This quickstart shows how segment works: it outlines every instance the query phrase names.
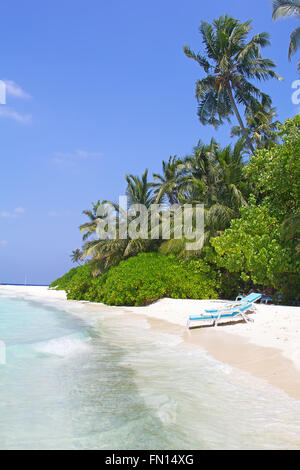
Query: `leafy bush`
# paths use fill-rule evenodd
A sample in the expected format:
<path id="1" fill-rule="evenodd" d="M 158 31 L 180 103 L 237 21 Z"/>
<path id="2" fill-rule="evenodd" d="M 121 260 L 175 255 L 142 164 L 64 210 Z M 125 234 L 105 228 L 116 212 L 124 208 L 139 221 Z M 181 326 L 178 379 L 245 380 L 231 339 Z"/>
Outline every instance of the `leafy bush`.
<path id="1" fill-rule="evenodd" d="M 242 209 L 242 215 L 241 219 L 232 220 L 230 228 L 226 230 L 222 236 L 212 239 L 211 243 L 215 250 L 215 261 L 218 267 L 224 268 L 233 273 L 239 273 L 243 281 L 252 281 L 254 285 L 258 285 L 275 288 L 283 294 L 295 296 L 298 292 L 292 287 L 300 284 L 300 260 L 295 257 L 294 251 L 292 245 L 283 241 L 279 222 L 275 217 L 271 216 L 266 206 L 258 206 L 252 201 L 251 207 Z M 293 283 L 289 282 L 293 278 Z"/>
<path id="2" fill-rule="evenodd" d="M 298 114 L 294 119 L 288 119 L 280 128 L 279 134 L 282 139 L 282 144 L 273 146 L 269 149 L 258 150 L 244 169 L 245 174 L 249 181 L 253 183 L 256 193 L 259 198 L 263 198 L 263 203 L 269 207 L 271 213 L 279 217 L 280 221 L 290 215 L 294 215 L 300 211 L 300 117 Z"/>
<path id="3" fill-rule="evenodd" d="M 108 272 L 102 295 L 104 302 L 110 305 L 145 305 L 164 297 L 179 298 L 193 298 L 197 299 L 217 297 L 217 282 L 215 273 L 212 272 L 210 267 L 200 259 L 188 261 L 184 260 L 179 260 L 173 256 L 164 256 L 157 253 L 148 253 L 139 255 L 122 262 L 118 266 L 113 268 Z"/>
<path id="4" fill-rule="evenodd" d="M 71 284 L 74 283 L 85 282 L 89 282 L 92 278 L 91 267 L 89 264 L 87 264 L 73 268 L 67 273 L 50 284 L 49 288 L 55 288 L 58 290 L 68 290 Z"/>
<path id="5" fill-rule="evenodd" d="M 104 303 L 108 305 L 125 306 L 134 306 L 146 305 L 164 297 L 202 299 L 217 298 L 217 292 L 219 284 L 217 275 L 203 259 L 179 260 L 173 256 L 166 256 L 155 253 L 143 253 L 123 261 L 117 266 L 113 267 L 106 273 L 94 279 L 83 270 L 78 270 L 75 275 L 70 273 L 59 280 L 54 282 L 53 285 L 64 285 L 70 299 L 95 301 Z"/>

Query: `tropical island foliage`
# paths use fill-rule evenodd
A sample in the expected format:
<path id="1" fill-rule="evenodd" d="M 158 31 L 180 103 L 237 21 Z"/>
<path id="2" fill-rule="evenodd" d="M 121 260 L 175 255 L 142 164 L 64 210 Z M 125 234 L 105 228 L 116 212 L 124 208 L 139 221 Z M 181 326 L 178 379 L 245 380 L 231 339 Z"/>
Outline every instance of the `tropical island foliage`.
<path id="1" fill-rule="evenodd" d="M 300 298 L 300 115 L 281 124 L 277 120 L 271 97 L 259 89 L 254 82 L 281 78 L 275 71 L 274 62 L 261 56 L 261 49 L 270 44 L 268 33 L 261 33 L 249 38 L 251 21 L 243 23 L 226 15 L 209 24 L 202 21 L 200 28 L 204 52 L 195 53 L 186 45 L 183 52 L 201 66 L 207 76 L 196 82 L 196 98 L 198 102 L 198 116 L 202 124 L 218 127 L 235 115 L 237 125 L 232 128 L 231 135 L 235 140 L 232 145 L 223 147 L 213 139 L 208 143 L 198 142 L 191 154 L 183 157 L 173 156 L 162 162 L 162 171 L 150 178 L 147 168 L 142 176 L 126 175 L 128 204 L 143 204 L 147 209 L 153 204 L 163 203 L 170 207 L 175 205 L 179 208 L 186 204 L 204 204 L 204 237 L 200 247 L 193 251 L 186 250 L 186 239 L 177 239 L 174 229 L 169 240 L 165 240 L 161 235 L 153 239 L 141 237 L 137 239 L 121 235 L 124 208 L 112 201 L 118 219 L 116 237 L 104 239 L 98 237 L 99 209 L 105 208 L 108 201 L 93 203 L 91 209 L 83 211 L 89 220 L 79 227 L 83 235 L 83 247 L 72 252 L 71 259 L 81 265 L 52 283 L 51 287 L 66 290 L 70 299 L 95 301 L 113 305 L 144 305 L 164 297 L 196 299 L 234 297 L 253 288 L 262 291 L 266 289 L 274 296 L 282 296 L 286 302 Z M 287 12 L 283 4 L 294 3 L 295 8 L 300 8 L 297 2 L 274 2 L 274 18 Z"/>

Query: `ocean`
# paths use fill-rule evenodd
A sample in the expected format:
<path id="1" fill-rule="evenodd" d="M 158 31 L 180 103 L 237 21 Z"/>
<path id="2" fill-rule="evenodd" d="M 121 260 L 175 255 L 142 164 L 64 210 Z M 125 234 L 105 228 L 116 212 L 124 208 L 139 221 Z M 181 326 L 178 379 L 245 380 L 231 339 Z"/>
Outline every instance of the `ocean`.
<path id="1" fill-rule="evenodd" d="M 108 311 L 98 316 L 63 308 L 61 302 L 54 306 L 0 295 L 0 340 L 6 353 L 0 361 L 0 449 L 113 449 L 118 450 L 227 449 L 300 449 L 300 402 L 290 398 L 280 391 L 216 361 L 200 350 L 192 350 L 180 346 L 181 339 L 175 335 L 152 330 L 145 319 L 113 314 Z"/>

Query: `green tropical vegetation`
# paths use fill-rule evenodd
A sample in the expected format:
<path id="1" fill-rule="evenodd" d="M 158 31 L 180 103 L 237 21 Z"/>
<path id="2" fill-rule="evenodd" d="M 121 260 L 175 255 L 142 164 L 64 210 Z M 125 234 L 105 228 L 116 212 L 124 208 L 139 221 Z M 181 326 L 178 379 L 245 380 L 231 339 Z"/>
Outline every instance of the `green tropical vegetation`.
<path id="1" fill-rule="evenodd" d="M 73 263 L 78 263 L 80 266 L 81 262 L 82 254 L 83 254 L 80 249 L 75 249 L 70 256 L 71 259 Z"/>
<path id="2" fill-rule="evenodd" d="M 276 64 L 270 59 L 262 58 L 261 49 L 270 45 L 269 34 L 265 32 L 255 35 L 248 40 L 251 29 L 251 20 L 243 23 L 225 14 L 211 24 L 203 21 L 199 29 L 202 37 L 205 53 L 195 53 L 189 47 L 185 46 L 184 51 L 186 55 L 196 61 L 205 72 L 206 77 L 196 82 L 196 97 L 198 101 L 198 114 L 201 124 L 209 124 L 218 127 L 226 120 L 230 121 L 230 117 L 235 114 L 250 151 L 254 153 L 254 146 L 245 127 L 238 105 L 242 106 L 247 113 L 259 104 L 263 107 L 271 105 L 271 98 L 254 85 L 253 81 L 264 81 L 271 78 L 282 79 L 274 70 Z"/>
<path id="3" fill-rule="evenodd" d="M 164 297 L 205 299 L 210 298 L 233 298 L 242 291 L 267 289 L 275 297 L 294 302 L 300 298 L 300 115 L 280 124 L 271 97 L 253 83 L 281 77 L 275 72 L 275 62 L 261 56 L 261 50 L 270 44 L 268 33 L 261 33 L 250 37 L 251 21 L 241 22 L 225 14 L 211 24 L 202 22 L 199 28 L 203 46 L 203 53 L 195 53 L 186 45 L 183 52 L 201 66 L 206 76 L 195 83 L 199 119 L 202 124 L 218 127 L 235 115 L 238 124 L 231 129 L 232 144 L 224 147 L 213 138 L 207 143 L 199 141 L 190 154 L 182 156 L 172 155 L 162 162 L 162 168 L 151 176 L 147 168 L 141 176 L 125 175 L 126 191 L 128 206 L 124 208 L 114 201 L 98 200 L 90 209 L 82 211 L 88 220 L 79 227 L 83 237 L 83 247 L 73 251 L 71 257 L 74 263 L 83 263 L 52 283 L 51 287 L 66 290 L 69 299 L 96 301 L 112 305 L 145 305 Z M 182 210 L 188 203 L 190 208 L 191 226 L 195 227 L 197 204 L 202 206 L 204 224 L 202 238 L 195 249 L 189 251 L 186 246 L 191 234 L 183 231 Z M 273 2 L 274 18 L 297 12 L 298 2 L 278 2 Z M 163 210 L 157 214 L 155 229 L 149 210 L 141 219 L 142 208 L 148 209 L 163 203 Z M 105 231 L 106 236 L 100 236 L 99 227 L 107 228 L 114 221 L 113 232 Z M 134 223 L 138 237 L 127 231 L 128 223 Z M 169 237 L 163 236 L 167 220 L 169 224 Z M 296 50 L 297 38 L 295 33 L 291 51 Z M 133 203 L 138 210 L 132 211 Z"/>
<path id="4" fill-rule="evenodd" d="M 150 253 L 142 253 L 129 259 L 121 261 L 118 265 L 111 268 L 104 274 L 95 278 L 91 279 L 91 268 L 89 264 L 73 269 L 67 274 L 53 283 L 51 287 L 57 287 L 68 291 L 68 298 L 78 300 L 84 300 L 100 302 L 110 305 L 145 305 L 163 297 L 207 299 L 216 297 L 220 283 L 217 274 L 210 265 L 200 258 L 192 260 L 178 259 L 173 255 L 166 256 L 154 252 Z"/>

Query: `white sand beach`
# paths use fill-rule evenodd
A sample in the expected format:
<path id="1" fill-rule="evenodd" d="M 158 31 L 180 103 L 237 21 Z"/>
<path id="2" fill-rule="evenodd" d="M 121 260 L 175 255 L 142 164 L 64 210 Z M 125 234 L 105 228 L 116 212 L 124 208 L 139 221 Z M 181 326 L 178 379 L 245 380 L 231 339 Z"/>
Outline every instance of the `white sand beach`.
<path id="1" fill-rule="evenodd" d="M 87 315 L 105 311 L 129 315 L 139 315 L 146 319 L 151 327 L 160 330 L 174 332 L 182 337 L 182 343 L 188 346 L 202 348 L 218 360 L 250 373 L 255 376 L 266 380 L 271 384 L 280 388 L 292 397 L 300 400 L 300 307 L 294 307 L 258 304 L 256 312 L 250 316 L 255 320 L 250 323 L 239 321 L 229 324 L 222 324 L 216 328 L 209 327 L 199 328 L 188 331 L 185 326 L 189 315 L 202 313 L 207 308 L 213 308 L 223 303 L 219 300 L 190 300 L 170 299 L 166 298 L 146 307 L 109 307 L 105 305 L 85 302 L 67 301 L 65 292 L 52 290 L 46 287 L 30 286 L 0 286 L 0 294 L 5 295 L 50 303 L 62 302 L 62 306 L 72 305 L 72 309 L 77 308 L 84 311 Z"/>

